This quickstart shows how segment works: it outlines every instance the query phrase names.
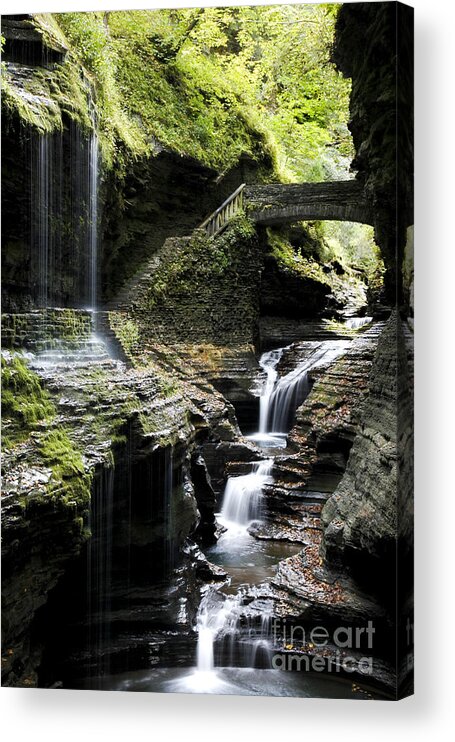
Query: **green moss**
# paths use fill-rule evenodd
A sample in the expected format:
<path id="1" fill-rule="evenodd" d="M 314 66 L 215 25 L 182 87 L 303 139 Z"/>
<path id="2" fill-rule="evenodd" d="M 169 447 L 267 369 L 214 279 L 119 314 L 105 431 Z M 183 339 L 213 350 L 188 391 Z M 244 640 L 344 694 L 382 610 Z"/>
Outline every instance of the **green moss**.
<path id="1" fill-rule="evenodd" d="M 176 379 L 174 379 L 170 378 L 161 378 L 159 381 L 159 389 L 161 394 L 166 398 L 171 398 L 180 393 L 181 389 L 179 384 Z"/>
<path id="2" fill-rule="evenodd" d="M 54 418 L 56 413 L 55 407 L 50 398 L 48 392 L 44 390 L 37 375 L 29 369 L 24 358 L 19 355 L 13 355 L 8 358 L 2 356 L 2 418 L 4 422 L 4 446 L 9 447 L 27 439 L 32 431 L 36 429 L 39 423 L 48 422 Z"/>
<path id="3" fill-rule="evenodd" d="M 85 473 L 84 472 L 84 465 L 81 455 L 75 448 L 66 431 L 61 429 L 55 429 L 47 432 L 41 439 L 39 449 L 40 454 L 45 464 L 50 467 L 63 478 Z"/>
<path id="4" fill-rule="evenodd" d="M 155 273 L 153 283 L 149 289 L 146 300 L 146 306 L 150 309 L 158 305 L 165 306 L 168 299 L 174 301 L 176 297 L 193 297 L 198 295 L 198 289 L 205 286 L 208 281 L 215 281 L 244 269 L 244 248 L 241 252 L 237 247 L 240 242 L 243 246 L 257 237 L 253 223 L 242 214 L 238 214 L 230 223 L 224 232 L 214 237 L 208 237 L 203 229 L 195 231 L 190 240 L 183 242 L 180 250 L 172 250 L 169 260 L 163 261 Z"/>
<path id="5" fill-rule="evenodd" d="M 133 359 L 137 353 L 140 343 L 140 332 L 136 322 L 130 317 L 125 316 L 125 314 L 120 312 L 109 312 L 109 323 L 111 328 L 115 334 L 121 345 L 123 350 L 128 358 Z"/>
<path id="6" fill-rule="evenodd" d="M 54 429 L 46 432 L 39 441 L 39 452 L 44 464 L 52 470 L 52 479 L 47 492 L 52 496 L 57 496 L 67 502 L 74 501 L 79 504 L 86 504 L 90 498 L 91 476 L 85 470 L 84 463 L 80 452 L 70 438 L 67 431 L 63 429 Z"/>
<path id="7" fill-rule="evenodd" d="M 327 276 L 324 272 L 319 262 L 310 257 L 306 257 L 294 249 L 292 245 L 283 233 L 268 229 L 268 242 L 271 252 L 280 267 L 302 277 L 307 278 L 327 285 Z"/>

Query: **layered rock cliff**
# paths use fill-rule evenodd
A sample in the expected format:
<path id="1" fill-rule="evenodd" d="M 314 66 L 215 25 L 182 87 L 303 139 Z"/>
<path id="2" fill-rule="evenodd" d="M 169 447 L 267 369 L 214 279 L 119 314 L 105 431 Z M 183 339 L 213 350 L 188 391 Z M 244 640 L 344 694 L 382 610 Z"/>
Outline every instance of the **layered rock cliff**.
<path id="1" fill-rule="evenodd" d="M 413 223 L 413 9 L 401 3 L 385 2 L 381 3 L 346 3 L 342 5 L 337 21 L 333 57 L 340 70 L 352 80 L 349 127 L 352 133 L 356 154 L 352 166 L 356 172 L 373 211 L 377 242 L 381 248 L 388 270 L 386 279 L 389 301 L 392 305 L 402 301 L 403 280 L 402 276 L 407 227 Z"/>

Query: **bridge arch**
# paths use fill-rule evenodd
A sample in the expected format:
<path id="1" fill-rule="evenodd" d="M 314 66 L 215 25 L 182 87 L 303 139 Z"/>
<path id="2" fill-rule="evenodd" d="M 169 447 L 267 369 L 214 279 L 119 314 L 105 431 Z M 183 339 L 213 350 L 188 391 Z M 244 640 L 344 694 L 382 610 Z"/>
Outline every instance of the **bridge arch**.
<path id="1" fill-rule="evenodd" d="M 244 187 L 244 201 L 250 217 L 259 225 L 269 226 L 287 224 L 302 221 L 330 220 L 354 222 L 373 225 L 373 213 L 365 198 L 362 186 L 355 180 L 315 183 L 289 184 L 273 184 L 250 186 Z"/>

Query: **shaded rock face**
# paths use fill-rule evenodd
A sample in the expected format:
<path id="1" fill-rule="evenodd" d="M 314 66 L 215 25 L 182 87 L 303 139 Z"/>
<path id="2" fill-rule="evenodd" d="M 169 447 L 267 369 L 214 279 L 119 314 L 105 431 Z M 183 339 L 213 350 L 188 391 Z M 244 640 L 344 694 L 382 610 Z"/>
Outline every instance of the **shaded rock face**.
<path id="1" fill-rule="evenodd" d="M 72 685 L 78 677 L 96 676 L 137 663 L 144 665 L 161 647 L 166 629 L 189 634 L 196 608 L 198 579 L 194 560 L 182 556 L 181 550 L 189 533 L 196 527 L 199 517 L 187 465 L 186 445 L 164 448 L 145 455 L 129 439 L 126 452 L 118 451 L 116 465 L 100 471 L 93 485 L 90 512 L 90 536 L 77 558 L 69 562 L 62 578 L 48 597 L 46 605 L 34 618 L 31 634 L 46 647 L 39 666 L 38 683 L 51 684 L 57 680 Z M 192 585 L 193 597 L 187 606 L 188 584 Z"/>
<path id="2" fill-rule="evenodd" d="M 381 249 L 387 269 L 386 284 L 389 302 L 395 304 L 397 285 L 401 302 L 402 265 L 407 229 L 413 221 L 413 9 L 400 3 L 381 2 L 377 3 L 347 3 L 342 5 L 337 20 L 333 57 L 335 62 L 344 75 L 352 79 L 352 89 L 350 101 L 351 120 L 349 125 L 357 154 L 352 164 L 363 187 L 365 195 L 373 210 L 376 239 Z"/>
<path id="3" fill-rule="evenodd" d="M 143 572 L 135 573 L 133 579 L 128 579 L 125 563 L 115 562 L 104 586 L 95 580 L 90 593 L 87 589 L 85 566 L 87 555 L 68 567 L 66 576 L 49 598 L 48 609 L 36 617 L 34 631 L 41 636 L 45 649 L 39 670 L 39 686 L 88 687 L 95 689 L 101 687 L 102 675 L 144 668 L 190 666 L 195 662 L 197 636 L 194 629 L 202 588 L 206 581 L 223 579 L 224 575 L 209 564 L 197 547 L 193 544 L 182 547 L 177 566 L 164 578 Z"/>
<path id="4" fill-rule="evenodd" d="M 42 36 L 33 25 L 33 16 L 25 14 L 2 15 L 2 33 L 5 39 L 4 47 L 2 56 L 5 60 L 26 65 L 41 65 L 50 66 L 55 63 L 63 61 L 66 49 L 56 42 L 44 44 Z"/>
<path id="5" fill-rule="evenodd" d="M 306 317 L 314 317 L 320 315 L 327 307 L 327 298 L 331 291 L 330 286 L 310 279 L 298 276 L 280 268 L 273 256 L 267 256 L 265 260 L 261 283 L 260 308 L 261 316 L 285 317 L 296 320 Z"/>
<path id="6" fill-rule="evenodd" d="M 86 313 L 53 309 L 60 321 L 53 329 L 73 328 L 66 341 L 60 339 L 57 348 L 34 358 L 35 367 L 56 406 L 57 417 L 25 441 L 4 452 L 5 475 L 2 512 L 3 532 L 3 683 L 9 685 L 31 685 L 56 681 L 61 663 L 71 665 L 70 654 L 74 651 L 80 675 L 106 668 L 105 659 L 115 654 L 112 639 L 119 638 L 118 656 L 124 661 L 131 645 L 131 657 L 144 662 L 148 644 L 139 627 L 142 618 L 155 626 L 155 650 L 164 644 L 157 634 L 183 624 L 192 633 L 197 592 L 188 600 L 189 585 L 211 572 L 201 557 L 187 559 L 182 551 L 189 536 L 202 524 L 198 536 L 203 544 L 213 538 L 215 499 L 201 450 L 235 438 L 231 409 L 207 381 L 201 390 L 183 377 L 174 387 L 166 387 L 166 372 L 155 362 L 136 370 L 103 354 L 86 350 Z M 40 454 L 43 437 L 54 427 L 64 430 L 83 454 L 85 468 L 92 478 L 90 499 L 78 501 L 66 482 L 51 484 L 54 476 Z M 40 326 L 37 314 L 6 317 L 12 347 L 22 328 Z M 57 656 L 43 660 L 43 648 L 53 646 L 53 633 L 58 639 Z M 41 327 L 52 328 L 52 311 L 42 312 Z M 126 616 L 138 614 L 138 625 L 132 618 L 128 641 L 125 637 Z M 34 351 L 42 349 L 43 337 L 37 346 L 32 332 L 31 343 Z M 49 333 L 47 341 L 52 350 L 56 339 Z M 137 630 L 140 641 L 130 637 Z M 143 611 L 150 598 L 152 607 Z M 64 315 L 69 326 L 61 324 Z"/>
<path id="7" fill-rule="evenodd" d="M 398 453 L 402 447 L 409 455 L 410 411 L 408 372 L 401 321 L 394 314 L 387 324 L 380 338 L 371 373 L 368 395 L 361 410 L 360 425 L 350 455 L 346 472 L 337 488 L 324 507 L 322 516 L 324 528 L 323 553 L 328 562 L 349 568 L 359 581 L 372 589 L 375 584 L 384 588 L 390 600 L 394 601 L 395 589 L 394 578 L 396 561 L 397 533 Z M 404 455 L 399 456 L 402 482 L 412 482 L 412 456 Z M 402 409 L 400 436 L 397 429 L 397 412 Z M 400 497 L 409 504 L 409 485 Z M 402 527 L 409 532 L 408 518 L 404 517 Z M 385 587 L 381 578 L 384 573 L 390 576 Z M 405 517 L 405 507 L 401 514 Z"/>
<path id="8" fill-rule="evenodd" d="M 64 503 L 51 506 L 39 500 L 25 507 L 13 495 L 2 495 L 2 684 L 13 686 L 37 686 L 37 669 L 40 663 L 42 648 L 40 642 L 35 642 L 31 634 L 31 625 L 38 610 L 46 603 L 50 591 L 56 586 L 72 559 L 78 555 L 86 538 L 83 527 L 83 519 L 87 520 L 88 511 L 78 511 L 76 507 L 69 507 Z"/>
<path id="9" fill-rule="evenodd" d="M 197 453 L 192 457 L 191 468 L 191 475 L 200 516 L 200 520 L 195 533 L 195 537 L 203 543 L 208 545 L 215 542 L 216 524 L 215 514 L 216 504 L 216 497 L 211 484 L 206 462 L 201 454 Z"/>

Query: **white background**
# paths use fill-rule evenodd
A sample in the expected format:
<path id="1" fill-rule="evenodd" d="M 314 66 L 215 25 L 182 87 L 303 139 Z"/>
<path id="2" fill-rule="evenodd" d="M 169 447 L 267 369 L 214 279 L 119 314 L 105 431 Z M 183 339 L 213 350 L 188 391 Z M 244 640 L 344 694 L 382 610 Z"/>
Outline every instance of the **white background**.
<path id="1" fill-rule="evenodd" d="M 453 665 L 455 654 L 453 551 L 455 547 L 453 469 L 455 458 L 453 434 L 454 406 L 454 338 L 452 317 L 455 304 L 454 265 L 455 192 L 453 187 L 455 132 L 454 104 L 455 81 L 454 66 L 455 34 L 453 0 L 413 0 L 416 11 L 416 296 L 416 384 L 418 401 L 416 411 L 416 531 L 417 536 L 416 571 L 417 576 L 416 657 L 417 685 L 415 697 L 399 703 L 171 695 L 7 689 L 0 690 L 0 708 L 4 739 L 67 742 L 102 739 L 115 741 L 137 738 L 173 740 L 181 737 L 185 740 L 272 740 L 349 739 L 364 737 L 369 740 L 447 740 L 453 701 Z M 159 8 L 157 0 L 60 1 L 56 0 L 3 0 L 2 13 L 78 10 Z M 218 4 L 199 2 L 171 2 L 160 6 Z"/>

